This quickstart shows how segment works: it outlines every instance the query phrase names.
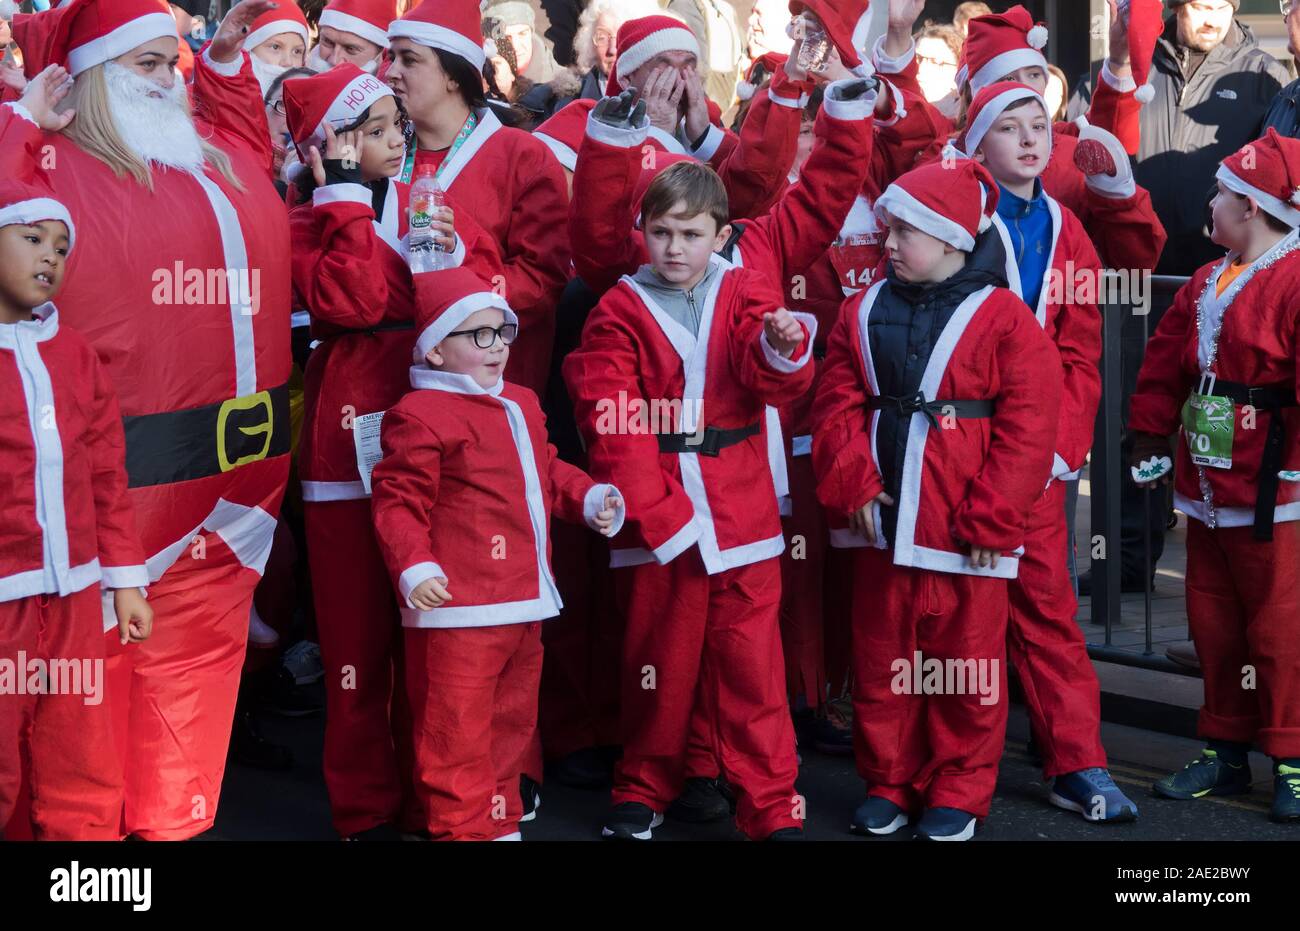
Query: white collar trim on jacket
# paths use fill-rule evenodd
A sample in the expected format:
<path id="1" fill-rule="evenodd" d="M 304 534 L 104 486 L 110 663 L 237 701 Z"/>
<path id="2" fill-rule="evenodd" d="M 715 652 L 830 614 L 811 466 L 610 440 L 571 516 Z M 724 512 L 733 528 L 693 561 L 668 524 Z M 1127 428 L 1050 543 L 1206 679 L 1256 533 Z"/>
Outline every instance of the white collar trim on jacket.
<path id="1" fill-rule="evenodd" d="M 422 363 L 411 367 L 410 374 L 410 381 L 413 388 L 438 390 L 454 393 L 472 395 L 486 395 L 496 397 L 501 394 L 504 384 L 504 377 L 499 378 L 497 382 L 489 388 L 483 388 L 470 376 L 465 374 L 442 371 L 430 368 Z"/>
<path id="2" fill-rule="evenodd" d="M 12 348 L 20 336 L 35 342 L 42 342 L 50 339 L 57 334 L 59 325 L 57 309 L 52 302 L 47 302 L 32 310 L 34 319 L 21 321 L 13 324 L 4 325 L 0 324 L 0 346 Z"/>
<path id="3" fill-rule="evenodd" d="M 1049 292 L 1053 290 L 1049 285 L 1057 252 L 1063 229 L 1063 221 L 1059 203 L 1044 191 L 1043 196 L 1048 208 L 1051 219 L 1051 245 L 1037 303 L 1032 309 L 1041 327 L 1046 327 L 1047 313 L 1047 299 Z M 997 230 L 1004 246 L 1005 269 L 1010 289 L 1027 302 L 1015 256 L 1015 252 L 1009 233 L 1002 218 L 995 212 L 992 217 L 993 225 Z"/>
<path id="4" fill-rule="evenodd" d="M 439 174 L 439 183 L 444 191 L 449 191 L 461 172 L 494 134 L 503 127 L 498 117 L 488 108 L 474 111 L 478 119 L 478 124 L 470 135 L 458 149 L 445 161 Z"/>

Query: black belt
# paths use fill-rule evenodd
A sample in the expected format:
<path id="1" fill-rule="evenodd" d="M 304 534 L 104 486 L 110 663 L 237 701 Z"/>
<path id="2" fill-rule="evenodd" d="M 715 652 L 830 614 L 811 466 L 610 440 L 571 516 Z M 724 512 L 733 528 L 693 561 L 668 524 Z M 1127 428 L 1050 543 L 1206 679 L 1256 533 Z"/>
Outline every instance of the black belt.
<path id="1" fill-rule="evenodd" d="M 144 487 L 182 482 L 217 475 L 250 463 L 288 453 L 290 448 L 289 393 L 287 385 L 200 407 L 155 414 L 123 417 L 126 446 L 126 468 L 130 487 Z"/>
<path id="2" fill-rule="evenodd" d="M 1211 390 L 1214 395 L 1228 397 L 1238 406 L 1251 406 L 1258 410 L 1268 411 L 1271 415 L 1261 462 L 1256 501 L 1253 534 L 1254 540 L 1267 542 L 1273 539 L 1274 519 L 1279 481 L 1278 473 L 1282 466 L 1285 441 L 1285 425 L 1280 413 L 1283 408 L 1297 407 L 1294 389 L 1288 385 L 1254 386 L 1216 379 Z"/>
<path id="3" fill-rule="evenodd" d="M 995 407 L 992 399 L 966 400 L 927 400 L 922 392 L 918 391 L 914 396 L 908 397 L 874 396 L 868 399 L 867 406 L 869 410 L 896 410 L 904 416 L 922 412 L 936 430 L 940 426 L 936 416 L 951 416 L 963 419 L 981 419 L 993 416 Z"/>
<path id="4" fill-rule="evenodd" d="M 660 453 L 695 453 L 706 456 L 717 457 L 722 449 L 738 444 L 760 433 L 762 426 L 760 421 L 739 428 L 731 429 L 721 429 L 711 426 L 706 427 L 699 442 L 694 442 L 699 434 L 658 434 L 658 440 Z"/>

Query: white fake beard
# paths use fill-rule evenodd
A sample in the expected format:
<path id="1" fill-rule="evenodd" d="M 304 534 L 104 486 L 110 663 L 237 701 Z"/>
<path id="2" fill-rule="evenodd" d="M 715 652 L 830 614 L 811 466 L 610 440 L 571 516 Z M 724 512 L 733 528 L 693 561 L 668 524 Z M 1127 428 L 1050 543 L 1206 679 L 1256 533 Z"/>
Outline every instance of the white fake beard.
<path id="1" fill-rule="evenodd" d="M 104 72 L 110 111 L 117 133 L 125 145 L 147 164 L 168 166 L 191 171 L 201 171 L 204 161 L 199 135 L 188 109 L 187 87 L 177 73 L 171 89 L 163 89 L 157 84 L 114 62 L 107 62 Z"/>
<path id="2" fill-rule="evenodd" d="M 254 76 L 258 81 L 264 99 L 276 77 L 290 69 L 286 66 L 273 65 L 264 61 L 255 54 L 250 52 L 249 56 Z"/>
<path id="3" fill-rule="evenodd" d="M 315 45 L 308 56 L 305 66 L 318 73 L 323 73 L 331 70 L 334 66 L 324 60 L 319 51 L 319 45 Z M 383 55 L 382 51 L 378 56 L 364 64 L 359 66 L 362 71 L 372 75 L 377 74 Z"/>

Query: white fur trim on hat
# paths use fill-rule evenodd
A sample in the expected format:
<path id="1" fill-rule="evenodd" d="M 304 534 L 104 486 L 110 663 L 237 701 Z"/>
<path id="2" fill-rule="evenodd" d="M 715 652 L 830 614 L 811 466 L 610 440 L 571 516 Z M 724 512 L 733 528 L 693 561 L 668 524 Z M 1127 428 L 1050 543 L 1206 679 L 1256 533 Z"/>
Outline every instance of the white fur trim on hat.
<path id="1" fill-rule="evenodd" d="M 875 211 L 879 219 L 885 221 L 887 215 L 903 220 L 919 230 L 945 242 L 957 249 L 968 252 L 975 247 L 974 237 L 960 224 L 928 207 L 895 182 L 890 185 L 875 203 Z"/>
<path id="2" fill-rule="evenodd" d="M 388 39 L 406 38 L 418 44 L 445 51 L 465 59 L 481 71 L 487 59 L 483 46 L 452 29 L 419 20 L 399 20 L 390 23 L 388 34 Z"/>
<path id="3" fill-rule="evenodd" d="M 1048 65 L 1045 58 L 1036 48 L 1019 48 L 997 55 L 982 66 L 970 79 L 972 96 L 984 87 L 1019 69 L 1029 67 L 1041 67 L 1046 74 Z"/>
<path id="4" fill-rule="evenodd" d="M 469 317 L 477 311 L 494 307 L 503 310 L 506 323 L 518 325 L 518 319 L 504 298 L 492 292 L 474 292 L 455 302 L 440 314 L 435 321 L 425 328 L 419 337 L 413 352 L 413 361 L 418 363 L 424 360 L 429 351 L 435 347 Z"/>
<path id="5" fill-rule="evenodd" d="M 169 13 L 161 11 L 130 20 L 105 35 L 72 49 L 67 55 L 67 69 L 73 77 L 91 68 L 116 58 L 147 42 L 159 38 L 177 35 L 176 23 Z"/>
<path id="6" fill-rule="evenodd" d="M 373 75 L 363 74 L 350 81 L 334 99 L 315 132 L 324 138 L 324 127 L 326 123 L 335 129 L 352 124 L 368 109 L 381 99 L 394 96 L 390 87 Z"/>
<path id="7" fill-rule="evenodd" d="M 250 33 L 244 39 L 244 48 L 251 51 L 261 44 L 280 34 L 292 33 L 301 37 L 305 45 L 310 44 L 310 36 L 305 26 L 301 23 L 292 19 L 271 21 Z"/>
<path id="8" fill-rule="evenodd" d="M 0 227 L 12 225 L 29 225 L 48 220 L 57 220 L 63 222 L 68 229 L 70 250 L 75 242 L 75 229 L 70 214 L 62 203 L 51 198 L 34 198 L 29 200 L 19 201 L 0 208 Z"/>
<path id="9" fill-rule="evenodd" d="M 997 95 L 981 108 L 966 130 L 964 137 L 966 154 L 973 157 L 982 140 L 994 123 L 1009 106 L 1021 100 L 1030 99 L 1038 101 L 1046 115 L 1048 108 L 1044 98 L 1030 88 L 1012 88 Z"/>
<path id="10" fill-rule="evenodd" d="M 690 30 L 683 26 L 678 28 L 664 29 L 653 32 L 627 48 L 620 50 L 616 63 L 616 77 L 622 83 L 628 75 L 660 54 L 673 51 L 681 51 L 693 54 L 699 59 L 700 51 L 697 39 Z"/>
<path id="11" fill-rule="evenodd" d="M 1257 188 L 1246 182 L 1225 165 L 1220 164 L 1215 176 L 1224 186 L 1235 193 L 1253 198 L 1261 209 L 1292 227 L 1300 227 L 1300 210 L 1287 204 L 1280 199 Z"/>
<path id="12" fill-rule="evenodd" d="M 556 157 L 563 167 L 571 172 L 576 170 L 577 153 L 567 145 L 555 138 L 547 134 L 539 132 L 534 132 L 533 136 L 547 146 Z"/>
<path id="13" fill-rule="evenodd" d="M 321 14 L 319 21 L 319 26 L 328 27 L 356 35 L 383 48 L 388 45 L 388 38 L 386 30 L 358 17 L 335 10 L 326 9 Z"/>

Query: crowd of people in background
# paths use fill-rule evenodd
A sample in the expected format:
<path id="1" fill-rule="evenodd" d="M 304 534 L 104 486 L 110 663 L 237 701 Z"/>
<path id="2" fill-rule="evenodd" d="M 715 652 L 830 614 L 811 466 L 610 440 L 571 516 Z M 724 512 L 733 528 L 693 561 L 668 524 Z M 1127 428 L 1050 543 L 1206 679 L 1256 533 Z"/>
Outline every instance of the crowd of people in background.
<path id="1" fill-rule="evenodd" d="M 65 0 L 53 6 L 0 0 L 0 356 L 19 433 L 1 444 L 18 474 L 0 530 L 16 540 L 0 590 L 0 654 L 81 655 L 104 664 L 104 700 L 0 693 L 0 824 L 8 837 L 186 839 L 213 827 L 226 763 L 289 770 L 293 754 L 259 732 L 260 714 L 326 715 L 322 769 L 335 831 L 344 839 L 514 839 L 538 813 L 545 781 L 612 792 L 602 836 L 646 841 L 665 816 L 696 823 L 731 818 L 750 839 L 799 840 L 805 813 L 794 783 L 806 747 L 854 758 L 866 792 L 848 819 L 854 833 L 966 841 L 989 815 L 1006 733 L 1008 664 L 1020 685 L 1052 804 L 1096 823 L 1136 820 L 1139 806 L 1112 781 L 1101 740 L 1099 687 L 1078 625 L 1073 520 L 1100 394 L 1100 298 L 1060 284 L 1109 269 L 1192 279 L 1149 318 L 1153 341 L 1127 340 L 1124 590 L 1142 590 L 1142 535 L 1162 537 L 1168 509 L 1141 506 L 1174 473 L 1173 505 L 1189 516 L 1188 613 L 1206 686 L 1202 756 L 1152 789 L 1180 800 L 1248 790 L 1251 746 L 1275 758 L 1274 820 L 1300 821 L 1296 624 L 1300 611 L 1300 422 L 1294 414 L 1299 310 L 1286 304 L 1300 269 L 1300 87 L 1236 17 L 1237 0 L 1110 0 L 1105 60 L 1088 75 L 1067 75 L 1047 59 L 1048 28 L 1020 5 L 961 2 L 948 23 L 923 19 L 925 0 L 241 0 Z M 934 690 L 926 662 L 969 662 L 971 688 Z M 1293 54 L 1300 58 L 1300 2 L 1281 2 Z M 1234 686 L 1244 662 L 1260 670 L 1257 687 Z"/>

